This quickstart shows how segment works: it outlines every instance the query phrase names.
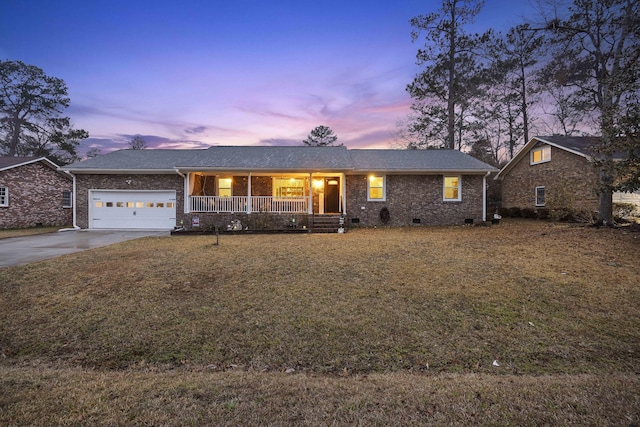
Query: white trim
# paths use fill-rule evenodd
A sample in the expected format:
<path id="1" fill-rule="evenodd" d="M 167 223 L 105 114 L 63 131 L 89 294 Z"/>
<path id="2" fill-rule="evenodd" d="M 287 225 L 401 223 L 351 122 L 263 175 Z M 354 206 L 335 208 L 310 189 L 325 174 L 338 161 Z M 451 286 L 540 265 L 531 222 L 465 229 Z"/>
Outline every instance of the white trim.
<path id="1" fill-rule="evenodd" d="M 462 175 L 442 175 L 442 200 L 445 202 L 456 202 L 462 200 Z M 457 198 L 446 198 L 446 189 L 449 188 L 445 186 L 447 178 L 458 178 L 457 194 Z"/>
<path id="2" fill-rule="evenodd" d="M 346 188 L 346 174 L 342 173 L 341 176 L 341 189 L 342 195 L 341 193 L 342 205 L 342 215 L 346 217 L 347 208 L 346 203 L 347 205 Z"/>
<path id="3" fill-rule="evenodd" d="M 487 186 L 486 181 L 487 177 L 491 174 L 488 171 L 487 174 L 483 176 L 483 192 L 482 213 L 482 221 L 486 223 L 486 216 L 487 210 L 486 212 L 487 204 Z"/>
<path id="4" fill-rule="evenodd" d="M 252 174 L 250 173 L 248 174 L 247 185 L 247 202 L 246 213 L 251 215 L 252 211 L 252 187 L 251 189 L 252 183 Z"/>

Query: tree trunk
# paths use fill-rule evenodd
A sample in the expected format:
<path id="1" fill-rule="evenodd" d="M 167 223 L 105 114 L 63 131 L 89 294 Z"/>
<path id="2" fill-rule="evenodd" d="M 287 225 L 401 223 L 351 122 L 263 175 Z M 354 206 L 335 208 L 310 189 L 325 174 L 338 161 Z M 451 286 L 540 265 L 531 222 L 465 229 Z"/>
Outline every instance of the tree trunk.
<path id="1" fill-rule="evenodd" d="M 600 184 L 601 186 L 599 196 L 599 223 L 606 225 L 613 225 L 613 208 L 612 193 L 613 178 L 611 174 L 607 169 L 606 162 L 605 165 L 600 172 Z"/>
<path id="2" fill-rule="evenodd" d="M 448 76 L 448 97 L 447 104 L 448 111 L 447 144 L 449 149 L 455 149 L 455 86 L 455 59 L 456 15 L 456 1 L 454 0 L 451 10 L 451 26 L 449 32 L 449 53 Z"/>

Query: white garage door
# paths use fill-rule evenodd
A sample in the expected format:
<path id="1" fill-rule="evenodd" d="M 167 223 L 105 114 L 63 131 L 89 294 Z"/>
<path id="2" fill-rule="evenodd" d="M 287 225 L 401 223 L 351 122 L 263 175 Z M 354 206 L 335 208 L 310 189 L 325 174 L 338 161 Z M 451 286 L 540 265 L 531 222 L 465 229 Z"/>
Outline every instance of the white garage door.
<path id="1" fill-rule="evenodd" d="M 90 195 L 90 228 L 103 229 L 173 229 L 176 224 L 176 191 L 119 191 L 91 190 Z"/>

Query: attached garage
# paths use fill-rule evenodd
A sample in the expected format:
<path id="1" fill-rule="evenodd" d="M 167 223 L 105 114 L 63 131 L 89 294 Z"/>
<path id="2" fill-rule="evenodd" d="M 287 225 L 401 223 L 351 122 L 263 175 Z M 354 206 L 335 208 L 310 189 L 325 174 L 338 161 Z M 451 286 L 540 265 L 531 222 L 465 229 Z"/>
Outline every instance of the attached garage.
<path id="1" fill-rule="evenodd" d="M 89 190 L 89 228 L 98 229 L 173 229 L 176 225 L 176 192 L 172 190 L 147 191 L 137 190 Z"/>

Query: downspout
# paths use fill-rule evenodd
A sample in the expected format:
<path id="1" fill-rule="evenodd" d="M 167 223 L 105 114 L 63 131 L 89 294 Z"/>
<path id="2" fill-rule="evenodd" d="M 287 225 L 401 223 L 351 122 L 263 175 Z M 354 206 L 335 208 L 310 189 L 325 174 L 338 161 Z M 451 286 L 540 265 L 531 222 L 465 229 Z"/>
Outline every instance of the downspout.
<path id="1" fill-rule="evenodd" d="M 177 174 L 181 176 L 183 179 L 183 194 L 184 192 L 183 201 L 183 211 L 185 214 L 190 212 L 188 200 L 189 194 L 188 195 L 189 189 L 189 179 L 188 174 L 186 175 L 182 173 L 176 168 L 175 170 Z"/>
<path id="2" fill-rule="evenodd" d="M 72 196 L 72 204 L 73 202 L 72 211 L 72 228 L 58 230 L 61 231 L 65 231 L 80 230 L 80 228 L 77 224 L 77 218 L 76 207 L 77 205 L 76 200 L 77 200 L 76 196 L 77 192 L 76 181 L 76 175 L 70 172 L 65 172 L 72 176 L 73 187 Z"/>
<path id="3" fill-rule="evenodd" d="M 483 199 L 482 210 L 483 208 L 482 217 L 482 221 L 486 223 L 486 210 L 487 194 L 486 179 L 490 174 L 492 172 L 487 172 L 483 177 Z"/>

